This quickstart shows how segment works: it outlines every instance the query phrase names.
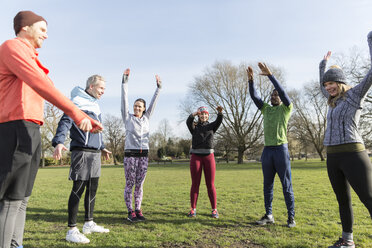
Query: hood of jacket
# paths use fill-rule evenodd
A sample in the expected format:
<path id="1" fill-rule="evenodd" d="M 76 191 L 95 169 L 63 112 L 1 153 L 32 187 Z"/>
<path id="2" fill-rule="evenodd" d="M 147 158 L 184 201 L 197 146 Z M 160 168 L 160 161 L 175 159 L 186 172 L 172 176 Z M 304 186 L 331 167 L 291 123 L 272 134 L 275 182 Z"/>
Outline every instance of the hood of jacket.
<path id="1" fill-rule="evenodd" d="M 89 111 L 95 113 L 98 117 L 101 113 L 98 103 L 98 99 L 95 98 L 90 95 L 82 88 L 78 86 L 71 91 L 71 99 L 74 104 L 80 109 L 84 111 Z"/>

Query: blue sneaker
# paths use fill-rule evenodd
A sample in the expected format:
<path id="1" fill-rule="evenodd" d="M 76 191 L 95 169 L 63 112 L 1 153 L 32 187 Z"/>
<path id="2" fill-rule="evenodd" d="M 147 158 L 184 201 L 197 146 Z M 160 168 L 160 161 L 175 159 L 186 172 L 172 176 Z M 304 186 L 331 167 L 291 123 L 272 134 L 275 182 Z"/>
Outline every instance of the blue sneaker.
<path id="1" fill-rule="evenodd" d="M 191 209 L 187 216 L 190 217 L 196 217 L 196 209 Z"/>
<path id="2" fill-rule="evenodd" d="M 217 209 L 213 209 L 212 212 L 212 218 L 219 218 L 219 215 Z"/>

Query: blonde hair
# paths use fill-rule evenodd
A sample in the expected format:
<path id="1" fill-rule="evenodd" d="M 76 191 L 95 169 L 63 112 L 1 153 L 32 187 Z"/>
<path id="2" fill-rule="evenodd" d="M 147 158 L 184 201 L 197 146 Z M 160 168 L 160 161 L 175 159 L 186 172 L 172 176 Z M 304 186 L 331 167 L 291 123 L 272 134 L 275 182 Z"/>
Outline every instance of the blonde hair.
<path id="1" fill-rule="evenodd" d="M 337 100 L 341 98 L 345 99 L 346 95 L 345 97 L 347 91 L 353 87 L 350 86 L 342 83 L 336 82 L 338 87 L 338 94 L 336 96 L 332 96 L 330 95 L 328 99 L 328 105 L 334 108 L 336 105 Z"/>
<path id="2" fill-rule="evenodd" d="M 329 67 L 330 69 L 333 68 L 342 70 L 343 69 L 339 66 L 337 65 L 333 65 Z"/>

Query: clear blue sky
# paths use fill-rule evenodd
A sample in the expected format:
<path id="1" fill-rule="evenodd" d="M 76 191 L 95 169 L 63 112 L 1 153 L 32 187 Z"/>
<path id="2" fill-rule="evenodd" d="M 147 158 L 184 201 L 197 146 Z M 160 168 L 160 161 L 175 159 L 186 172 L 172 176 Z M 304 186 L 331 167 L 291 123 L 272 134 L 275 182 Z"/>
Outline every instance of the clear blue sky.
<path id="1" fill-rule="evenodd" d="M 318 77 L 318 62 L 328 50 L 347 53 L 354 46 L 367 50 L 366 35 L 372 28 L 372 0 L 305 0 L 301 1 L 287 0 L 236 0 L 140 1 L 48 0 L 1 0 L 0 5 L 0 42 L 14 37 L 13 20 L 16 13 L 21 10 L 31 10 L 48 20 L 49 37 L 40 51 L 40 59 L 51 71 L 50 76 L 57 87 L 67 96 L 75 85 L 83 86 L 90 75 L 99 74 L 107 79 L 107 90 L 101 101 L 102 112 L 120 116 L 120 88 L 122 71 L 127 67 L 131 68 L 131 74 L 129 90 L 130 104 L 136 97 L 142 97 L 149 101 L 155 89 L 155 74 L 160 74 L 164 85 L 153 117 L 151 130 L 155 131 L 161 119 L 168 119 L 177 135 L 187 134 L 185 123 L 177 124 L 180 119 L 178 108 L 187 91 L 188 84 L 192 83 L 195 76 L 201 75 L 206 67 L 211 66 L 216 60 L 228 60 L 234 63 L 263 61 L 279 66 L 284 70 L 287 87 L 300 89 L 305 83 Z"/>

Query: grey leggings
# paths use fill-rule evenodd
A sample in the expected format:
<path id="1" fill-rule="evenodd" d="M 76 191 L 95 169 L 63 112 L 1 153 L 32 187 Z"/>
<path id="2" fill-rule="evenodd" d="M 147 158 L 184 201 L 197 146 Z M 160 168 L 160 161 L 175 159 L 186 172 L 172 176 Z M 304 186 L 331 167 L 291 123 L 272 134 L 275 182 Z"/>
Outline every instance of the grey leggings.
<path id="1" fill-rule="evenodd" d="M 351 233 L 353 232 L 353 213 L 350 192 L 350 186 L 352 187 L 362 202 L 368 210 L 372 219 L 372 164 L 365 150 L 361 152 L 331 153 L 327 154 L 327 165 L 328 175 L 337 199 L 339 206 L 340 217 L 341 219 L 343 231 Z"/>
<path id="2" fill-rule="evenodd" d="M 29 197 L 26 197 L 22 200 L 12 200 L 4 199 L 0 201 L 0 248 L 5 248 L 14 247 L 14 248 L 22 245 L 24 228 L 26 217 L 26 210 Z"/>

